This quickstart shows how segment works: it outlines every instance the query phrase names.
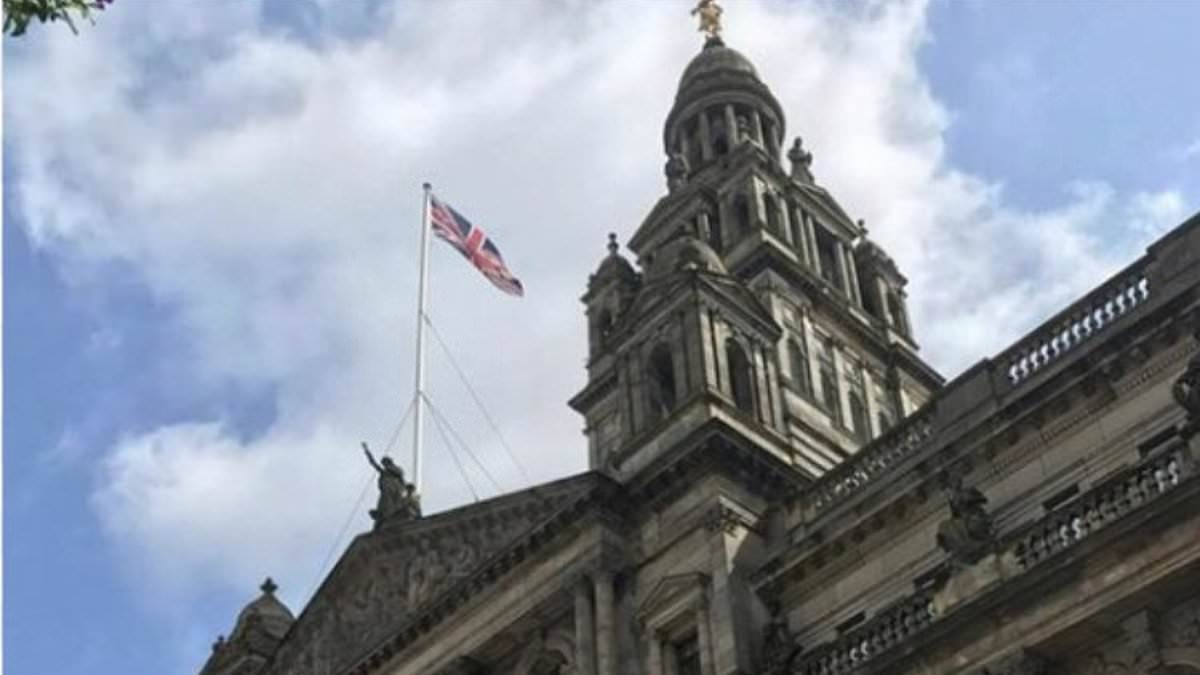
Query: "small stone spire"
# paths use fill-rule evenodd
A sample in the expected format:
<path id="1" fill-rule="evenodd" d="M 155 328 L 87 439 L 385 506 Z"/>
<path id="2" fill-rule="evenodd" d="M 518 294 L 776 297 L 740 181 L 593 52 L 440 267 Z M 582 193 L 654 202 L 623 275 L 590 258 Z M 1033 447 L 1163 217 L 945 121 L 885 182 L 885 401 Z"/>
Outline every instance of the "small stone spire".
<path id="1" fill-rule="evenodd" d="M 261 585 L 260 589 L 265 595 L 272 596 L 278 588 L 277 584 L 273 580 L 269 575 Z"/>
<path id="2" fill-rule="evenodd" d="M 617 241 L 617 234 L 614 232 L 609 232 L 608 237 L 607 249 L 609 254 L 615 256 L 619 250 L 619 245 Z"/>

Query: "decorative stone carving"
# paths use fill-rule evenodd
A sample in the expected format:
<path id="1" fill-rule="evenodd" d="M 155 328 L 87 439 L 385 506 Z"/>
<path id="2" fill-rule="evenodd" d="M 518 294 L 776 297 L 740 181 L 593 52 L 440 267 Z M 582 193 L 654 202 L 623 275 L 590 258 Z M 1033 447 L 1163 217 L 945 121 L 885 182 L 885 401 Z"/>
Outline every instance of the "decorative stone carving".
<path id="1" fill-rule="evenodd" d="M 794 659 L 801 653 L 802 649 L 797 643 L 786 618 L 777 602 L 772 602 L 770 608 L 771 618 L 764 629 L 762 671 L 763 675 L 781 675 L 791 672 L 791 667 Z"/>
<path id="2" fill-rule="evenodd" d="M 723 9 L 715 0 L 699 0 L 695 8 L 691 10 L 691 15 L 699 17 L 699 26 L 698 31 L 705 33 L 708 40 L 719 40 L 722 29 L 721 20 Z"/>
<path id="3" fill-rule="evenodd" d="M 993 521 L 986 509 L 987 499 L 977 488 L 963 486 L 961 477 L 954 477 L 947 486 L 951 518 L 943 522 L 938 528 L 937 539 L 938 546 L 949 554 L 952 562 L 960 566 L 972 565 L 994 550 L 996 543 Z"/>
<path id="4" fill-rule="evenodd" d="M 1196 354 L 1190 361 L 1183 374 L 1175 381 L 1172 392 L 1177 403 L 1186 410 L 1187 416 L 1184 432 L 1189 437 L 1196 434 L 1200 427 L 1200 354 Z"/>
<path id="5" fill-rule="evenodd" d="M 365 442 L 361 444 L 368 461 L 378 474 L 379 497 L 376 508 L 369 512 L 377 527 L 388 521 L 402 521 L 420 518 L 420 508 L 418 499 L 415 494 L 415 484 L 406 482 L 403 470 L 385 455 L 382 460 L 382 464 L 376 461 Z"/>
<path id="6" fill-rule="evenodd" d="M 664 166 L 664 172 L 666 176 L 669 191 L 673 192 L 686 184 L 690 171 L 690 165 L 685 155 L 681 153 L 672 153 Z"/>
<path id="7" fill-rule="evenodd" d="M 788 153 L 788 158 L 791 163 L 791 178 L 805 184 L 812 184 L 814 179 L 811 169 L 813 158 L 812 153 L 804 149 L 802 138 L 797 135 L 791 148 Z"/>
<path id="8" fill-rule="evenodd" d="M 1200 647 L 1200 599 L 1196 599 L 1168 612 L 1161 624 L 1161 644 L 1164 648 L 1187 647 Z"/>
<path id="9" fill-rule="evenodd" d="M 388 638 L 394 636 L 449 590 L 481 570 L 481 566 L 568 502 L 577 493 L 566 490 L 556 495 L 529 495 L 523 500 L 463 519 L 448 520 L 432 528 L 423 520 L 385 527 L 359 537 L 323 584 L 264 675 L 314 675 L 344 671 Z"/>

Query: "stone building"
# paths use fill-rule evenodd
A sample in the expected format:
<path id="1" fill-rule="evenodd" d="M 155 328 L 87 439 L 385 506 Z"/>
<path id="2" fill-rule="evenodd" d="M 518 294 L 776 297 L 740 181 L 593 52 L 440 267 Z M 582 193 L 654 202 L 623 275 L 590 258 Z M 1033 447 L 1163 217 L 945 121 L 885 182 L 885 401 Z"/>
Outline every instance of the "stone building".
<path id="1" fill-rule="evenodd" d="M 1200 355 L 1200 215 L 1177 227 L 1122 271 L 1009 347 L 947 382 L 921 358 L 906 307 L 905 276 L 814 176 L 812 158 L 798 138 L 785 149 L 785 112 L 748 60 L 713 34 L 684 71 L 663 132 L 667 191 L 628 239 L 633 260 L 623 257 L 614 237 L 583 295 L 589 338 L 588 382 L 569 404 L 586 419 L 589 472 L 435 515 L 385 517 L 354 541 L 295 620 L 266 584 L 201 671 L 203 675 L 621 675 L 1071 673 L 1102 675 L 1200 673 Z"/>

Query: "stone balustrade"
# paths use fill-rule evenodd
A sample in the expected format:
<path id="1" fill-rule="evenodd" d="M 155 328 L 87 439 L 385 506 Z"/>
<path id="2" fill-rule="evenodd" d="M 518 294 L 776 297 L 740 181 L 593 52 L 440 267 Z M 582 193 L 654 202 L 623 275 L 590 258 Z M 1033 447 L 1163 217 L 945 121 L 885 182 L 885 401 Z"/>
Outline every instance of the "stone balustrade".
<path id="1" fill-rule="evenodd" d="M 908 417 L 903 423 L 864 447 L 860 452 L 833 469 L 819 480 L 808 494 L 806 511 L 810 518 L 822 512 L 860 489 L 884 471 L 910 456 L 929 439 L 932 433 L 932 414 L 929 409 Z"/>
<path id="2" fill-rule="evenodd" d="M 1145 507 L 1182 484 L 1196 473 L 1196 462 L 1187 444 L 1177 442 L 1173 447 L 1150 455 L 1137 464 L 1104 481 L 1069 503 L 1007 536 L 997 549 L 997 554 L 982 562 L 997 570 L 995 582 L 1007 581 L 1025 574 L 1059 553 L 1068 550 L 1104 528 Z M 913 637 L 938 620 L 965 598 L 949 603 L 934 589 L 922 589 L 904 598 L 858 628 L 811 651 L 794 666 L 792 672 L 801 675 L 837 675 L 853 671 L 900 643 Z"/>
<path id="3" fill-rule="evenodd" d="M 1021 569 L 1027 569 L 1061 551 L 1071 548 L 1096 532 L 1177 487 L 1184 478 L 1192 472 L 1186 449 L 1182 446 L 1152 458 L 1114 477 L 1071 504 L 1053 512 L 1025 531 L 1017 535 L 1013 552 Z"/>
<path id="4" fill-rule="evenodd" d="M 883 612 L 864 625 L 840 637 L 831 643 L 814 651 L 801 661 L 793 672 L 805 675 L 834 675 L 851 672 L 872 658 L 922 631 L 934 621 L 935 613 L 931 594 L 919 593 L 908 597 Z"/>
<path id="5" fill-rule="evenodd" d="M 1054 318 L 1044 324 L 1027 339 L 1023 340 L 995 360 L 1006 369 L 1005 373 L 1010 384 L 1016 386 L 1025 381 L 1083 343 L 1104 332 L 1120 319 L 1146 303 L 1152 293 L 1144 265 L 1139 262 L 1134 267 L 1121 273 Z"/>

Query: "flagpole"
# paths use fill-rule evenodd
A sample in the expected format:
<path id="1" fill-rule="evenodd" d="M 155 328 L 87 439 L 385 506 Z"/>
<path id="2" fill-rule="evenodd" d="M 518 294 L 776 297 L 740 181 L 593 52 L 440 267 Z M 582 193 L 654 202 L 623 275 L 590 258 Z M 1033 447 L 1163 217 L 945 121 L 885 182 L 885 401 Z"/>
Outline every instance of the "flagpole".
<path id="1" fill-rule="evenodd" d="M 418 313 L 417 318 L 414 416 L 413 455 L 412 465 L 414 477 L 415 494 L 419 500 L 422 493 L 421 451 L 422 445 L 424 396 L 424 359 L 425 325 L 427 301 L 428 265 L 430 222 L 431 184 L 427 182 L 422 185 L 424 189 L 420 245 Z"/>

